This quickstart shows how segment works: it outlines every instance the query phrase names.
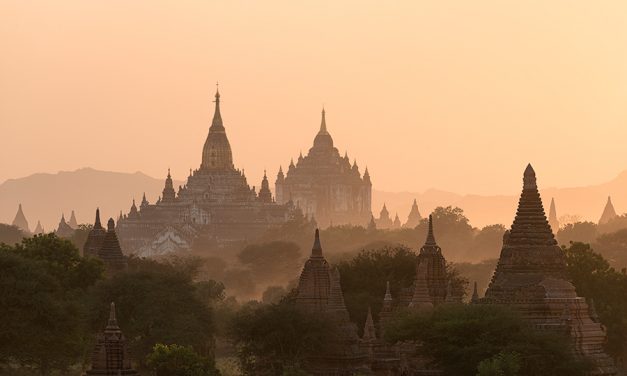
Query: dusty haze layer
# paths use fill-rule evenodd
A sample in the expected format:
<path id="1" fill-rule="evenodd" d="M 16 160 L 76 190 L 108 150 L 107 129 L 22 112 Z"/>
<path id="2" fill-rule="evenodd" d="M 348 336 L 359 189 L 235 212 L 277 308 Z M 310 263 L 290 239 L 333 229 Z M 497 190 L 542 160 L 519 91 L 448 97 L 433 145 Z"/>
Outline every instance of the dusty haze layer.
<path id="1" fill-rule="evenodd" d="M 627 119 L 627 1 L 417 1 L 267 2 L 66 0 L 42 2 L 7 0 L 0 2 L 0 143 L 0 181 L 44 171 L 71 170 L 86 166 L 113 171 L 140 171 L 161 178 L 171 166 L 175 178 L 184 179 L 189 168 L 198 166 L 212 111 L 211 100 L 216 79 L 221 82 L 224 118 L 237 166 L 246 169 L 250 184 L 259 184 L 264 167 L 274 176 L 279 167 L 309 148 L 318 126 L 321 106 L 326 105 L 328 127 L 342 153 L 346 149 L 362 168 L 368 165 L 376 189 L 391 191 L 422 191 L 432 187 L 460 193 L 513 194 L 520 189 L 520 172 L 529 161 L 540 171 L 541 186 L 583 186 L 607 181 L 627 166 L 627 155 L 624 151 Z"/>

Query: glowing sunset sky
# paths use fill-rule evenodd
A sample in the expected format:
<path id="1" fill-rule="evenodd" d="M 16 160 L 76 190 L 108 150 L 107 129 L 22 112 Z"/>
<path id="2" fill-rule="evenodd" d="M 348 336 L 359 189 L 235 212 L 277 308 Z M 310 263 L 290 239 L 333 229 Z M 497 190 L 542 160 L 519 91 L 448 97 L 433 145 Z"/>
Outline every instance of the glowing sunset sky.
<path id="1" fill-rule="evenodd" d="M 543 187 L 585 185 L 608 180 L 627 167 L 627 1 L 324 1 L 320 2 L 100 0 L 52 1 L 4 0 L 0 3 L 0 182 L 36 172 L 52 172 L 88 166 L 111 171 L 143 172 L 161 178 L 171 166 L 174 178 L 185 179 L 190 167 L 197 168 L 213 111 L 214 82 L 220 81 L 222 113 L 237 167 L 245 169 L 251 185 L 258 185 L 265 167 L 273 181 L 279 166 L 307 151 L 319 126 L 321 106 L 325 104 L 329 129 L 342 155 L 346 149 L 361 167 L 369 166 L 375 188 L 394 191 L 436 188 L 463 193 L 518 193 L 525 163 L 533 162 Z"/>

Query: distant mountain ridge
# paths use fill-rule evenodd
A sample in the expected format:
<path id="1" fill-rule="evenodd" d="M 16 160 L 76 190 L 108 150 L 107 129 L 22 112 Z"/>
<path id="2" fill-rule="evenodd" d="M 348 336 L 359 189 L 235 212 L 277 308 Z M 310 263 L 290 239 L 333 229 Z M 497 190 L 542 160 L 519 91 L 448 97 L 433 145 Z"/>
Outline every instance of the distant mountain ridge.
<path id="1" fill-rule="evenodd" d="M 165 178 L 153 178 L 141 172 L 125 173 L 102 171 L 89 168 L 83 168 L 73 171 L 61 171 L 57 173 L 38 173 L 23 178 L 7 180 L 0 185 L 0 223 L 11 223 L 18 209 L 18 204 L 22 202 L 24 214 L 33 228 L 39 219 L 47 231 L 55 229 L 63 212 L 68 219 L 71 211 L 75 210 L 79 224 L 93 222 L 96 207 L 100 207 L 103 218 L 117 218 L 120 211 L 128 212 L 134 197 L 138 206 L 144 192 L 151 203 L 161 195 Z M 465 195 L 434 189 L 423 192 L 387 192 L 373 189 L 373 213 L 377 218 L 384 201 L 392 217 L 398 212 L 401 221 L 405 222 L 413 200 L 417 198 L 419 209 L 424 217 L 437 206 L 457 206 L 463 209 L 473 226 L 480 227 L 490 224 L 499 223 L 510 226 L 515 214 L 518 196 L 510 195 L 496 195 L 486 196 L 469 194 Z M 556 201 L 558 217 L 566 214 L 579 216 L 584 220 L 598 221 L 608 196 L 611 195 L 618 213 L 623 213 L 627 204 L 627 171 L 623 171 L 611 181 L 586 187 L 558 188 L 549 188 L 541 191 L 546 210 L 552 196 Z M 174 181 L 175 188 L 185 182 Z"/>
<path id="2" fill-rule="evenodd" d="M 144 192 L 150 202 L 154 202 L 161 194 L 164 184 L 164 179 L 157 179 L 140 172 L 130 173 L 125 173 L 102 171 L 89 168 L 84 168 L 73 171 L 61 171 L 57 173 L 39 173 L 17 179 L 9 179 L 0 185 L 0 223 L 11 223 L 17 211 L 18 204 L 22 203 L 24 213 L 31 226 L 31 232 L 39 219 L 47 232 L 56 229 L 63 212 L 68 220 L 71 212 L 74 209 L 79 223 L 93 223 L 96 207 L 100 207 L 102 217 L 105 222 L 110 216 L 117 220 L 120 210 L 128 212 L 134 198 L 139 206 Z M 183 183 L 175 181 L 175 187 Z"/>

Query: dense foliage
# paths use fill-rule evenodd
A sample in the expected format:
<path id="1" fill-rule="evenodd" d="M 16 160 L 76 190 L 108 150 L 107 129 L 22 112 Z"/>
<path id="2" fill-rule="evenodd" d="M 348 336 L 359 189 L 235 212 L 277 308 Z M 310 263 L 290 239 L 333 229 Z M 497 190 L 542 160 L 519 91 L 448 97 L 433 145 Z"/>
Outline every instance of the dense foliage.
<path id="1" fill-rule="evenodd" d="M 148 355 L 146 363 L 155 376 L 216 376 L 220 373 L 216 370 L 213 358 L 204 357 L 195 352 L 191 346 L 169 345 L 159 343 L 154 346 L 152 353 Z"/>
<path id="2" fill-rule="evenodd" d="M 607 329 L 608 340 L 606 348 L 609 353 L 616 357 L 622 357 L 627 349 L 627 300 L 627 275 L 611 268 L 608 262 L 599 254 L 594 252 L 589 244 L 573 243 L 568 248 L 564 247 L 566 253 L 569 276 L 576 288 L 578 295 L 589 298 L 589 304 L 593 304 L 599 316 L 601 322 Z"/>
<path id="3" fill-rule="evenodd" d="M 410 249 L 403 247 L 390 248 L 386 247 L 381 249 L 369 250 L 364 250 L 351 259 L 338 263 L 341 279 L 341 284 L 346 305 L 352 321 L 357 323 L 361 331 L 369 306 L 372 310 L 375 320 L 379 319 L 378 314 L 381 308 L 386 289 L 386 282 L 389 281 L 391 292 L 394 298 L 398 299 L 403 289 L 411 288 L 416 275 L 417 254 Z M 467 282 L 455 269 L 449 266 L 447 272 L 452 284 L 458 293 L 465 291 Z"/>
<path id="4" fill-rule="evenodd" d="M 11 246 L 0 246 L 0 304 L 0 361 L 3 367 L 13 367 L 18 365 L 37 370 L 45 376 L 54 370 L 64 370 L 80 361 L 93 334 L 85 325 L 81 318 L 85 316 L 83 303 L 87 296 L 87 289 L 98 281 L 103 275 L 103 267 L 99 261 L 81 258 L 71 242 L 58 238 L 52 234 L 23 239 L 21 243 Z"/>
<path id="5" fill-rule="evenodd" d="M 233 320 L 230 333 L 237 349 L 241 369 L 245 375 L 282 375 L 286 373 L 298 373 L 304 362 L 306 355 L 323 351 L 326 341 L 333 336 L 333 329 L 325 317 L 308 313 L 301 310 L 285 299 L 280 304 L 261 305 L 253 304 L 243 307 Z"/>
<path id="6" fill-rule="evenodd" d="M 569 338 L 558 334 L 540 333 L 533 330 L 515 313 L 504 307 L 488 305 L 443 305 L 430 312 L 400 311 L 386 327 L 386 339 L 392 342 L 401 341 L 422 341 L 421 350 L 432 357 L 435 366 L 444 370 L 445 374 L 474 376 L 482 362 L 481 371 L 485 373 L 489 368 L 520 367 L 519 372 L 513 375 L 562 375 L 567 376 L 584 375 L 587 368 L 585 364 L 573 358 Z M 506 359 L 503 354 L 508 353 L 515 353 L 520 355 L 520 363 Z"/>

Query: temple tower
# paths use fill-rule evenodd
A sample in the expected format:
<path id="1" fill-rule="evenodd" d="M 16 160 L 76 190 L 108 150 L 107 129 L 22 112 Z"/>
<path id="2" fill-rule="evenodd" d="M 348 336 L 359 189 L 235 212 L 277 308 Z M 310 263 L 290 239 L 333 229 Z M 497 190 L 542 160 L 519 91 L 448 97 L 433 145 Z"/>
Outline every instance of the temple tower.
<path id="1" fill-rule="evenodd" d="M 215 108 L 212 123 L 206 140 L 203 149 L 201 166 L 199 172 L 203 173 L 213 170 L 234 170 L 231 147 L 227 137 L 221 116 L 220 109 L 220 93 L 216 89 L 215 100 Z"/>
<path id="2" fill-rule="evenodd" d="M 99 208 L 97 208 L 96 212 L 95 221 L 93 227 L 90 231 L 87 238 L 83 248 L 83 257 L 98 257 L 98 253 L 102 246 L 107 233 L 101 224 Z"/>
<path id="3" fill-rule="evenodd" d="M 64 217 L 63 213 L 56 231 L 55 232 L 58 237 L 67 238 L 68 238 L 72 237 L 74 233 L 74 229 L 71 228 L 67 223 Z"/>
<path id="4" fill-rule="evenodd" d="M 267 177 L 265 169 L 264 171 L 264 175 L 262 180 L 261 187 L 258 194 L 258 197 L 261 202 L 267 203 L 271 203 L 272 201 L 272 196 L 271 192 L 269 188 L 269 183 Z"/>
<path id="5" fill-rule="evenodd" d="M 330 268 L 322 253 L 322 249 L 319 237 L 319 230 L 316 228 L 314 242 L 310 258 L 306 261 L 302 272 L 300 276 L 296 297 L 296 304 L 309 310 L 319 312 L 325 310 L 329 296 L 330 288 L 330 277 L 329 279 Z"/>
<path id="6" fill-rule="evenodd" d="M 445 300 L 447 295 L 447 286 L 446 261 L 440 248 L 437 243 L 434 235 L 432 215 L 430 215 L 429 220 L 427 237 L 424 244 L 419 250 L 417 270 L 424 265 L 425 271 L 425 278 L 430 296 L 434 305 L 442 304 Z"/>
<path id="7" fill-rule="evenodd" d="M 169 202 L 174 202 L 176 198 L 176 194 L 174 189 L 173 184 L 172 178 L 170 173 L 170 169 L 168 169 L 168 174 L 165 181 L 165 186 L 162 192 L 162 202 L 166 203 Z M 135 211 L 137 211 L 135 206 L 134 199 L 133 202 L 133 207 L 135 207 Z"/>
<path id="8" fill-rule="evenodd" d="M 516 216 L 509 232 L 504 237 L 504 244 L 491 282 L 481 303 L 507 305 L 520 312 L 522 316 L 536 328 L 542 330 L 567 330 L 571 335 L 576 353 L 591 360 L 594 364 L 593 375 L 616 375 L 616 369 L 612 360 L 603 351 L 605 336 L 603 328 L 590 317 L 589 308 L 584 298 L 578 297 L 574 287 L 567 279 L 565 254 L 557 244 L 545 214 L 536 182 L 536 173 L 529 164 L 524 172 L 523 187 Z M 562 317 L 566 306 L 572 319 L 565 322 Z"/>
<path id="9" fill-rule="evenodd" d="M 78 227 L 78 223 L 75 214 L 74 210 L 72 210 L 70 219 L 67 224 L 73 229 L 76 230 Z"/>
<path id="10" fill-rule="evenodd" d="M 42 234 L 44 233 L 44 229 L 39 220 L 38 221 L 36 227 L 34 231 L 34 234 Z"/>
<path id="11" fill-rule="evenodd" d="M 610 196 L 609 195 L 601 217 L 600 218 L 598 224 L 601 225 L 606 224 L 618 216 L 615 210 Z"/>
<path id="12" fill-rule="evenodd" d="M 108 323 L 102 334 L 99 334 L 96 339 L 96 343 L 92 355 L 90 369 L 86 372 L 86 376 L 135 376 L 139 375 L 132 367 L 125 337 L 119 327 L 117 322 L 115 304 L 111 303 Z"/>
<path id="13" fill-rule="evenodd" d="M 551 201 L 549 213 L 549 217 L 548 221 L 554 234 L 556 234 L 559 230 L 559 221 L 557 215 L 555 203 L 554 197 L 553 199 L 552 197 Z"/>
<path id="14" fill-rule="evenodd" d="M 403 227 L 408 228 L 414 228 L 419 225 L 422 218 L 421 214 L 418 207 L 416 199 L 414 199 L 408 218 L 406 222 L 403 226 Z"/>
<path id="15" fill-rule="evenodd" d="M 22 206 L 20 202 L 18 209 L 14 219 L 12 223 L 12 225 L 17 227 L 23 231 L 29 233 L 30 231 L 28 222 L 23 212 Z"/>
<path id="16" fill-rule="evenodd" d="M 98 256 L 104 263 L 108 274 L 112 274 L 125 269 L 127 265 L 127 262 L 121 249 L 120 244 L 115 231 L 115 222 L 111 217 L 108 222 L 108 226 L 106 234 L 102 242 L 102 246 L 98 251 Z"/>

